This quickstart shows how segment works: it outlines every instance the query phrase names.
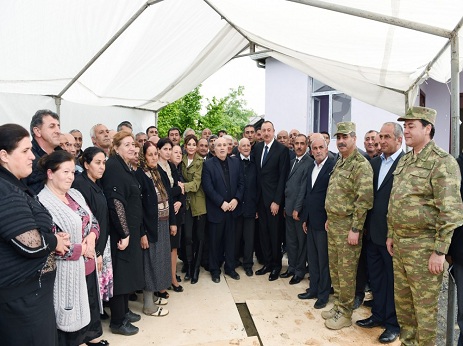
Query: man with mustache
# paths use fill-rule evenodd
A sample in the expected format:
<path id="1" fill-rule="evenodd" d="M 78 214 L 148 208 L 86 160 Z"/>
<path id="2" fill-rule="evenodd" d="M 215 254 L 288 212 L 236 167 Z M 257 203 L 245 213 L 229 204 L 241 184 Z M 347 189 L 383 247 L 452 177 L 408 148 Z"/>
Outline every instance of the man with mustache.
<path id="1" fill-rule="evenodd" d="M 102 124 L 96 124 L 91 128 L 90 133 L 91 138 L 93 145 L 102 149 L 107 157 L 109 156 L 109 152 L 111 145 L 111 139 L 109 133 L 110 132 L 106 126 Z"/>
<path id="2" fill-rule="evenodd" d="M 311 149 L 315 162 L 309 166 L 306 188 L 304 205 L 302 213 L 303 229 L 307 236 L 307 257 L 309 265 L 310 285 L 306 292 L 297 295 L 299 299 L 317 299 L 313 307 L 320 310 L 327 305 L 331 286 L 328 257 L 328 241 L 325 225 L 327 218 L 325 207 L 326 194 L 330 176 L 335 164 L 333 156 L 329 154 L 327 142 L 322 134 L 313 134 L 312 137 Z"/>
<path id="3" fill-rule="evenodd" d="M 307 182 L 307 175 L 309 167 L 313 161 L 307 153 L 307 137 L 303 134 L 298 134 L 294 140 L 294 150 L 296 157 L 290 161 L 290 172 L 286 183 L 285 194 L 285 210 L 286 232 L 286 248 L 288 259 L 288 269 L 279 276 L 283 279 L 292 276 L 289 285 L 297 284 L 303 279 L 306 273 L 306 236 L 302 227 L 302 223 L 301 214 Z"/>
<path id="4" fill-rule="evenodd" d="M 325 207 L 327 214 L 326 228 L 328 235 L 329 266 L 335 298 L 334 305 L 330 310 L 322 312 L 322 316 L 325 320 L 325 326 L 330 329 L 336 330 L 351 326 L 355 289 L 356 272 L 362 244 L 362 235 L 367 211 L 373 206 L 373 172 L 370 164 L 358 151 L 356 145 L 356 125 L 352 122 L 338 122 L 335 135 L 340 156 L 332 172 L 325 202 Z"/>

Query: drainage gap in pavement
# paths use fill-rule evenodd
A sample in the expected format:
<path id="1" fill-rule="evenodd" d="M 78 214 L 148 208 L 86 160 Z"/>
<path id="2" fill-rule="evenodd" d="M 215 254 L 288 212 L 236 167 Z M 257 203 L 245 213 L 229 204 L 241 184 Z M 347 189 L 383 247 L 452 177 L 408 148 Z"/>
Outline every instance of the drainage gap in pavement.
<path id="1" fill-rule="evenodd" d="M 245 303 L 237 303 L 236 305 L 247 334 L 248 337 L 255 336 L 259 338 L 260 345 L 262 345 L 262 341 L 261 341 L 257 330 L 247 306 Z"/>

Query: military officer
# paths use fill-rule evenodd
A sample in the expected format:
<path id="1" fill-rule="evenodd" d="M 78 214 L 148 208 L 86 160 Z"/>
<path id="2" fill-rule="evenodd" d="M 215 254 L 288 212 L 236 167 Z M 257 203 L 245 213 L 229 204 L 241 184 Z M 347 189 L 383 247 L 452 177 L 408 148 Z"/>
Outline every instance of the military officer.
<path id="1" fill-rule="evenodd" d="M 386 243 L 389 252 L 393 257 L 395 302 L 398 321 L 401 328 L 400 339 L 403 345 L 434 345 L 436 336 L 438 297 L 443 277 L 445 255 L 448 250 L 454 229 L 463 224 L 463 207 L 460 194 L 460 171 L 455 159 L 434 143 L 436 110 L 423 107 L 413 107 L 403 116 L 397 119 L 404 122 L 404 135 L 406 144 L 413 149 L 401 158 L 395 170 L 388 210 L 388 237 Z"/>
<path id="2" fill-rule="evenodd" d="M 328 233 L 328 244 L 329 264 L 335 300 L 333 309 L 321 312 L 327 328 L 335 330 L 350 326 L 355 293 L 356 272 L 362 244 L 362 234 L 367 212 L 373 206 L 373 172 L 371 166 L 364 156 L 360 154 L 356 146 L 356 127 L 354 122 L 339 122 L 337 126 L 336 139 L 340 156 L 333 170 L 328 187 L 325 203 L 327 218 L 326 229 Z"/>

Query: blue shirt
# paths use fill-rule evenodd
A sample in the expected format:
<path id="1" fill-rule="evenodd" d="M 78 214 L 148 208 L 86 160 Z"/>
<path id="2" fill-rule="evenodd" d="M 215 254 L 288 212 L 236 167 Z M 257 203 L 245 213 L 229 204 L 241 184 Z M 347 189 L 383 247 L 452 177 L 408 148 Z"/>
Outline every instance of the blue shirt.
<path id="1" fill-rule="evenodd" d="M 400 147 L 399 150 L 394 153 L 387 158 L 385 156 L 383 152 L 380 157 L 381 159 L 381 164 L 379 173 L 378 178 L 378 182 L 377 189 L 379 189 L 386 175 L 390 169 L 392 165 L 399 155 L 402 150 Z"/>

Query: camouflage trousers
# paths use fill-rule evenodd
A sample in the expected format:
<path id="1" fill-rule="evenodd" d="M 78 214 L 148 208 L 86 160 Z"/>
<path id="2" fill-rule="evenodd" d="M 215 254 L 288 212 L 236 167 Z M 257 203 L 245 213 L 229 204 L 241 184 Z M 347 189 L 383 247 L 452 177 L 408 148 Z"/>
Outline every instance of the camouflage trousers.
<path id="1" fill-rule="evenodd" d="M 350 318 L 352 316 L 356 285 L 356 278 L 357 270 L 362 244 L 362 231 L 360 231 L 359 238 L 359 244 L 354 246 L 348 244 L 347 240 L 348 234 L 352 223 L 350 218 L 339 220 L 329 219 L 328 243 L 329 266 L 335 301 L 334 304 L 337 310 L 341 311 L 343 315 Z"/>
<path id="2" fill-rule="evenodd" d="M 438 296 L 441 288 L 443 274 L 435 275 L 431 274 L 428 269 L 428 263 L 434 247 L 434 239 L 427 239 L 405 238 L 394 237 L 394 254 L 393 259 L 394 281 L 394 295 L 397 317 L 400 327 L 400 339 L 403 345 L 417 345 L 422 346 L 435 345 L 437 322 Z"/>

